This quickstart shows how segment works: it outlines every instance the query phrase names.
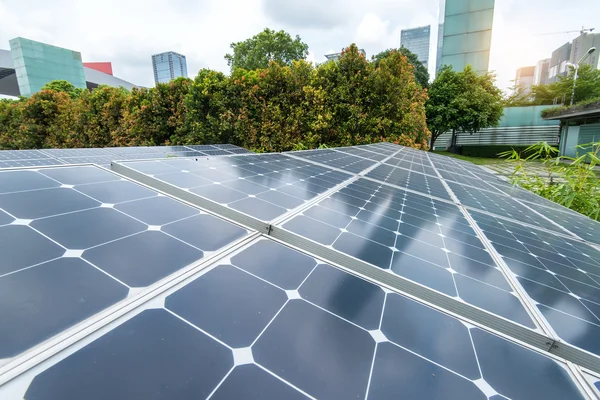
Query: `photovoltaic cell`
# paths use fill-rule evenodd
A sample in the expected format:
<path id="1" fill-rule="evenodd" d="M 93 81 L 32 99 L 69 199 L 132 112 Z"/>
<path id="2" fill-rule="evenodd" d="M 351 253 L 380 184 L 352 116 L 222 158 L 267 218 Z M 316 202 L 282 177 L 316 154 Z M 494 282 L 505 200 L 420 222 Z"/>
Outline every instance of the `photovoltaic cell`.
<path id="1" fill-rule="evenodd" d="M 489 191 L 461 185 L 451 182 L 447 182 L 451 189 L 461 204 L 491 213 L 503 217 L 542 227 L 546 229 L 561 233 L 565 233 L 560 227 L 534 213 L 533 211 L 509 196 L 505 196 Z"/>
<path id="2" fill-rule="evenodd" d="M 272 220 L 350 178 L 351 175 L 291 158 L 284 155 L 263 155 L 235 156 L 214 160 L 172 160 L 152 161 L 139 163 L 131 162 L 123 165 L 182 189 L 186 189 L 191 193 L 242 212 L 250 216 L 266 221 Z"/>
<path id="3" fill-rule="evenodd" d="M 0 319 L 3 323 L 0 329 L 0 359 L 10 359 L 130 296 L 132 288 L 145 287 L 203 258 L 203 251 L 214 251 L 244 236 L 247 232 L 241 228 L 150 190 L 97 167 L 86 166 L 0 172 L 0 253 L 3 261 L 0 265 Z M 194 218 L 204 220 L 192 234 L 172 227 Z M 166 210 L 159 218 L 152 214 L 162 207 Z"/>
<path id="4" fill-rule="evenodd" d="M 66 395 L 89 399 L 120 398 L 124 392 L 143 398 L 168 399 L 176 397 L 195 398 L 247 398 L 256 396 L 264 398 L 438 398 L 442 392 L 444 398 L 470 399 L 505 398 L 584 399 L 583 395 L 563 364 L 416 302 L 272 241 L 263 239 L 255 242 L 235 255 L 196 275 L 192 281 L 183 283 L 162 295 L 165 307 L 139 308 L 98 338 L 86 338 L 77 350 L 61 353 L 39 369 L 31 369 L 20 377 L 26 384 L 7 389 L 14 398 L 53 399 Z M 280 286 L 280 267 L 302 279 Z M 454 346 L 431 346 L 442 342 L 451 342 Z"/>
<path id="5" fill-rule="evenodd" d="M 446 189 L 439 178 L 400 168 L 383 164 L 378 166 L 365 175 L 368 177 L 382 182 L 391 184 L 423 193 L 428 195 L 450 200 L 451 198 Z"/>
<path id="6" fill-rule="evenodd" d="M 486 214 L 469 211 L 509 268 L 551 326 L 561 338 L 591 352 L 600 355 L 600 347 L 597 339 L 600 334 L 600 251 L 584 243 L 546 232 L 524 226 L 516 222 L 502 220 Z"/>
<path id="7" fill-rule="evenodd" d="M 459 210 L 456 206 L 366 180 L 360 179 L 337 192 L 283 224 L 284 228 L 381 268 L 477 306 L 529 327 L 535 327 L 521 303 L 511 292 L 511 287 Z"/>
<path id="8" fill-rule="evenodd" d="M 574 211 L 568 209 L 564 207 L 560 207 L 560 208 L 553 204 L 548 207 L 547 201 L 538 201 L 537 204 L 526 204 L 537 212 L 557 223 L 582 239 L 595 244 L 600 244 L 600 223 Z"/>
<path id="9" fill-rule="evenodd" d="M 307 151 L 291 152 L 290 155 L 332 167 L 357 174 L 376 164 L 375 161 L 366 159 L 361 157 L 332 150 L 309 150 Z"/>

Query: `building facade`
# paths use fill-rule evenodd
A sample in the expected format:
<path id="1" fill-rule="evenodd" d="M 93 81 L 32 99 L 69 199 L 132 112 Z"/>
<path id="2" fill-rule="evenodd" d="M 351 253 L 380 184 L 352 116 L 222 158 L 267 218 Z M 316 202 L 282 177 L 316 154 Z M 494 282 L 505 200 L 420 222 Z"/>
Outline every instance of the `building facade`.
<path id="1" fill-rule="evenodd" d="M 571 43 L 566 43 L 560 47 L 552 52 L 548 75 L 548 83 L 552 83 L 558 81 L 560 76 L 567 76 L 568 72 L 567 63 L 570 62 L 571 47 Z"/>
<path id="2" fill-rule="evenodd" d="M 551 59 L 545 59 L 539 61 L 536 65 L 534 73 L 534 80 L 533 85 L 544 85 L 548 83 L 548 79 L 549 69 Z"/>
<path id="3" fill-rule="evenodd" d="M 521 93 L 531 93 L 531 87 L 534 83 L 535 76 L 535 72 L 536 66 L 527 66 L 529 67 L 524 67 L 517 69 L 516 74 L 515 85 Z"/>
<path id="4" fill-rule="evenodd" d="M 179 77 L 188 78 L 186 57 L 184 55 L 170 51 L 168 52 L 152 55 L 152 60 L 155 83 L 167 83 Z"/>
<path id="5" fill-rule="evenodd" d="M 400 44 L 416 55 L 419 61 L 427 68 L 429 60 L 430 40 L 430 25 L 404 30 L 401 31 L 401 40 Z"/>
<path id="6" fill-rule="evenodd" d="M 11 54 L 21 96 L 28 96 L 40 90 L 48 83 L 54 80 L 64 80 L 69 82 L 77 88 L 86 88 L 85 75 L 82 62 L 81 53 L 19 37 L 9 41 Z"/>
<path id="7" fill-rule="evenodd" d="M 600 34 L 595 34 L 583 32 L 580 36 L 574 39 L 571 45 L 570 58 L 569 58 L 572 63 L 576 63 L 587 53 L 590 48 L 595 47 L 597 50 L 580 63 L 583 65 L 590 65 L 593 69 L 598 69 L 600 65 Z"/>
<path id="8" fill-rule="evenodd" d="M 442 66 L 447 65 L 452 66 L 454 70 L 463 70 L 466 65 L 471 65 L 476 72 L 482 74 L 487 72 L 489 68 L 489 63 L 495 0 L 440 0 L 440 20 L 436 71 L 439 71 Z"/>
<path id="9" fill-rule="evenodd" d="M 0 49 L 0 94 L 13 97 L 24 96 L 29 96 L 39 91 L 48 83 L 54 80 L 66 80 L 78 88 L 86 88 L 90 90 L 102 85 L 131 89 L 136 86 L 112 75 L 112 66 L 111 62 L 95 63 L 82 63 L 82 53 L 23 38 L 16 38 L 9 41 L 10 50 Z"/>

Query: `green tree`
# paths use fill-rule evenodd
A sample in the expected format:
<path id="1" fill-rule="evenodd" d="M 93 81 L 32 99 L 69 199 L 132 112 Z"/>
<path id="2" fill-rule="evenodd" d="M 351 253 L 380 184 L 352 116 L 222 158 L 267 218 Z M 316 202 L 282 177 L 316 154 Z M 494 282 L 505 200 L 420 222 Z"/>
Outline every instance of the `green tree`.
<path id="1" fill-rule="evenodd" d="M 41 90 L 52 90 L 58 92 L 63 92 L 68 94 L 72 98 L 78 98 L 86 89 L 77 88 L 69 82 L 65 80 L 55 80 L 47 83 Z"/>
<path id="2" fill-rule="evenodd" d="M 574 99 L 574 103 L 577 103 L 600 97 L 600 70 L 592 67 L 589 65 L 585 64 L 580 66 L 577 79 Z M 567 77 L 560 77 L 559 81 L 551 85 L 553 85 L 556 89 L 556 91 L 560 96 L 565 95 L 565 104 L 570 104 L 570 100 L 573 87 L 573 83 L 575 72 L 574 68 L 570 67 L 569 73 Z"/>
<path id="3" fill-rule="evenodd" d="M 455 143 L 457 131 L 475 133 L 484 128 L 497 125 L 503 113 L 502 93 L 494 84 L 494 76 L 488 73 L 479 76 L 469 65 L 461 72 L 453 71 L 451 67 L 444 66 L 428 90 L 429 99 L 426 106 L 427 122 L 431 135 L 431 146 L 432 150 L 436 140 L 444 132 L 453 131 L 453 143 Z"/>
<path id="4" fill-rule="evenodd" d="M 403 55 L 407 57 L 408 61 L 414 69 L 414 73 L 416 82 L 424 88 L 428 88 L 430 76 L 428 71 L 421 61 L 419 61 L 417 55 L 413 53 L 409 50 L 403 46 L 399 49 L 390 49 L 383 51 L 379 53 L 373 57 L 373 62 L 377 68 L 383 59 L 388 57 L 392 52 L 398 51 Z"/>
<path id="5" fill-rule="evenodd" d="M 277 32 L 268 28 L 254 36 L 244 41 L 230 44 L 233 54 L 226 54 L 225 58 L 232 70 L 236 68 L 241 68 L 250 70 L 267 68 L 270 62 L 274 61 L 283 65 L 291 65 L 292 61 L 296 60 L 305 59 L 308 53 L 308 45 L 302 41 L 298 34 L 294 40 L 290 34 L 282 30 Z"/>

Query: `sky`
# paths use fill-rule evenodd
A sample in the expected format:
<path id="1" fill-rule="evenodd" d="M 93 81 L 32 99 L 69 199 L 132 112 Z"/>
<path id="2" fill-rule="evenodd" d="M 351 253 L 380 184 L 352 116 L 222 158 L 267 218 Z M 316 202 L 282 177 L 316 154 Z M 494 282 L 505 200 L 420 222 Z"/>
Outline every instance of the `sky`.
<path id="1" fill-rule="evenodd" d="M 190 77 L 194 77 L 200 68 L 209 68 L 226 72 L 230 71 L 223 56 L 229 52 L 231 43 L 245 40 L 266 28 L 287 30 L 292 36 L 299 35 L 309 46 L 309 61 L 324 61 L 324 54 L 337 52 L 353 43 L 366 50 L 368 57 L 388 48 L 400 47 L 400 30 L 432 24 L 430 60 L 434 57 L 437 32 L 439 0 L 169 0 L 114 0 L 92 1 L 70 0 L 0 0 L 0 48 L 9 49 L 9 40 L 19 36 L 79 51 L 84 61 L 112 61 L 114 75 L 138 85 L 154 86 L 151 55 L 170 50 L 186 55 Z M 562 32 L 579 30 L 582 26 L 596 28 L 600 34 L 600 0 L 496 0 L 490 66 L 497 76 L 497 84 L 502 90 L 511 87 L 517 69 L 550 57 L 553 50 L 578 36 L 578 32 L 568 34 Z M 432 74 L 434 63 L 430 62 Z"/>

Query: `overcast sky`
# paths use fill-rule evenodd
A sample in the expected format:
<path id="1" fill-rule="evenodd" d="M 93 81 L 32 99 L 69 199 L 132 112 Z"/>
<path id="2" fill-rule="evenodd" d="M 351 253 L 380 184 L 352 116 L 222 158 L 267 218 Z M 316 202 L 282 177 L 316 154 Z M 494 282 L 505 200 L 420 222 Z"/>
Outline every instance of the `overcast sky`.
<path id="1" fill-rule="evenodd" d="M 294 35 L 298 34 L 309 46 L 309 60 L 322 61 L 326 53 L 339 50 L 354 42 L 370 56 L 387 48 L 399 46 L 401 29 L 432 24 L 432 44 L 437 42 L 438 0 L 172 0 L 104 0 L 100 1 L 66 0 L 0 0 L 0 48 L 9 49 L 9 39 L 19 36 L 79 51 L 85 61 L 112 61 L 114 75 L 141 86 L 153 86 L 151 54 L 172 50 L 186 55 L 190 77 L 194 77 L 198 70 L 205 67 L 229 72 L 223 56 L 230 50 L 230 43 L 244 40 L 265 28 L 283 29 Z M 539 34 L 579 30 L 582 26 L 600 28 L 600 0 L 497 0 L 492 43 L 491 67 L 497 74 L 499 87 L 504 88 L 510 86 L 517 68 L 534 64 L 539 60 L 550 56 L 552 50 L 576 37 L 578 33 L 545 35 Z"/>

